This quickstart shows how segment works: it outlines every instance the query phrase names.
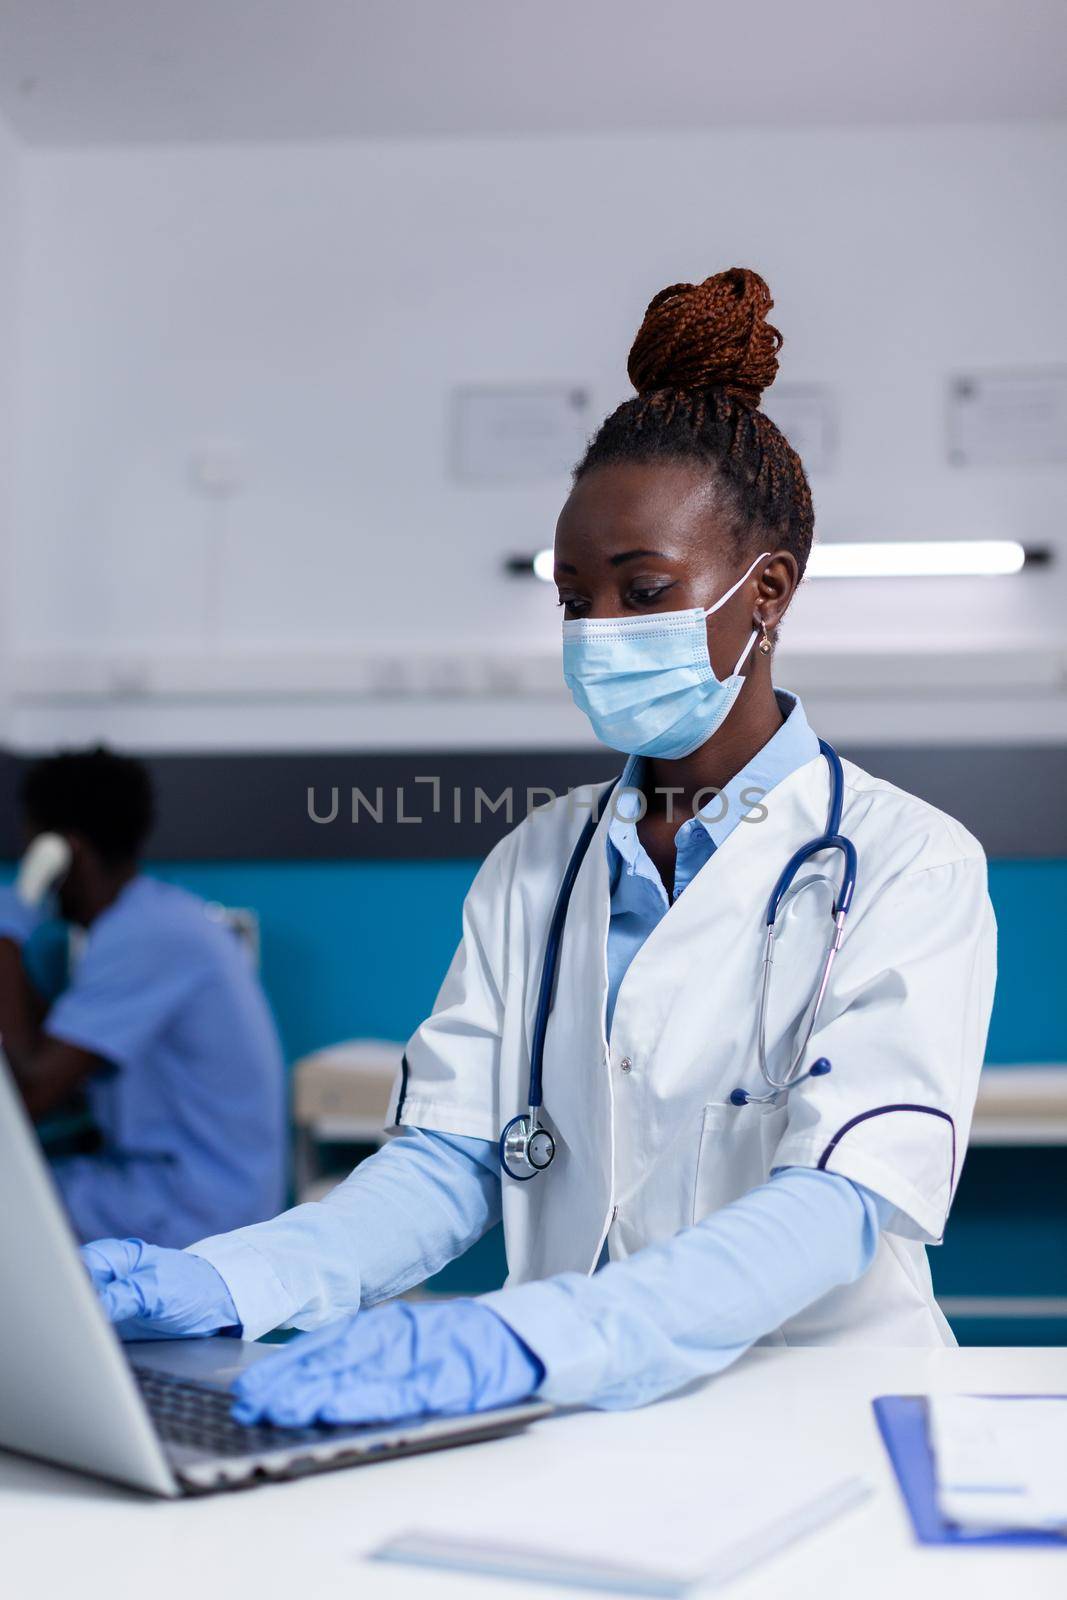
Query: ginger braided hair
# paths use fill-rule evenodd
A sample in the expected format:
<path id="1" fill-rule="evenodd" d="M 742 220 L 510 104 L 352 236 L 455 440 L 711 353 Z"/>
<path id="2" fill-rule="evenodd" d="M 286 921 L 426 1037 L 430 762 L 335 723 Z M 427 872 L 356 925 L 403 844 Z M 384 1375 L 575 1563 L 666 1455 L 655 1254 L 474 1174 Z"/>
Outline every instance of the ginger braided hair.
<path id="1" fill-rule="evenodd" d="M 652 299 L 630 353 L 627 370 L 638 395 L 620 406 L 602 425 L 574 472 L 575 481 L 597 467 L 618 462 L 649 463 L 660 460 L 692 460 L 706 465 L 716 476 L 733 533 L 743 547 L 774 543 L 794 554 L 802 574 L 813 542 L 814 516 L 810 488 L 800 459 L 770 418 L 758 409 L 760 398 L 777 373 L 782 336 L 765 318 L 773 303 L 767 283 L 750 269 L 732 268 L 696 284 L 675 284 Z"/>

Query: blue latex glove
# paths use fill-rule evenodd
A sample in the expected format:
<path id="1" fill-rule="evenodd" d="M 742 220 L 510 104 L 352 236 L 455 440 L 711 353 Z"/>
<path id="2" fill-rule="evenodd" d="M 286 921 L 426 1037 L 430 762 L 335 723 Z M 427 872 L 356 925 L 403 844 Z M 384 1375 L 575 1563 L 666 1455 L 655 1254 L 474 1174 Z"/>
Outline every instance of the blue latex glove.
<path id="1" fill-rule="evenodd" d="M 44 915 L 40 907 L 28 905 L 21 899 L 12 886 L 0 886 L 0 938 L 8 938 L 20 946 L 24 945 L 44 920 Z"/>
<path id="2" fill-rule="evenodd" d="M 263 1420 L 282 1426 L 305 1426 L 312 1422 L 343 1423 L 386 1421 L 432 1413 L 456 1415 L 507 1405 L 531 1395 L 544 1376 L 542 1365 L 494 1311 L 474 1300 L 458 1300 L 439 1304 L 394 1302 L 337 1322 L 300 1338 L 249 1369 L 234 1384 L 234 1418 L 247 1424 Z"/>
<path id="3" fill-rule="evenodd" d="M 99 1240 L 82 1247 L 81 1254 L 108 1317 L 124 1340 L 202 1336 L 225 1330 L 240 1331 L 238 1315 L 225 1281 L 209 1262 L 184 1251 L 154 1246 L 136 1238 Z"/>

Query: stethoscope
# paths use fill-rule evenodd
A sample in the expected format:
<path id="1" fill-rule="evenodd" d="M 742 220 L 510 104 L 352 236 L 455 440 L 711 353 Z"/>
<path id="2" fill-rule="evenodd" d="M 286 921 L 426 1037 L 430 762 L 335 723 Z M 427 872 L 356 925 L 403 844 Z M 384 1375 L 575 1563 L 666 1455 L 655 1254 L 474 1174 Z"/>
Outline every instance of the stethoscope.
<path id="1" fill-rule="evenodd" d="M 823 1076 L 831 1072 L 831 1062 L 822 1056 L 804 1072 L 802 1063 L 824 1000 L 855 889 L 857 858 L 854 844 L 840 832 L 845 782 L 839 756 L 829 743 L 820 739 L 819 747 L 830 772 L 830 802 L 825 832 L 798 849 L 786 864 L 775 885 L 768 904 L 757 1028 L 757 1051 L 760 1072 L 769 1092 L 758 1095 L 737 1087 L 729 1097 L 733 1106 L 768 1102 L 785 1095 L 808 1079 Z M 836 892 L 831 909 L 832 930 L 800 1044 L 784 1073 L 775 1077 L 767 1060 L 766 1025 L 779 914 L 806 890 L 823 881 L 834 884 Z M 603 812 L 604 806 L 615 787 L 615 782 L 604 791 L 593 808 L 574 847 L 564 875 L 549 926 L 533 1028 L 527 1110 L 506 1123 L 499 1140 L 500 1161 L 505 1172 L 519 1181 L 528 1181 L 551 1165 L 557 1151 L 552 1133 L 541 1123 L 544 1048 L 567 912 L 575 881 Z M 837 851 L 843 858 L 838 882 L 828 873 L 813 874 L 795 885 L 796 873 L 810 858 L 824 851 Z"/>

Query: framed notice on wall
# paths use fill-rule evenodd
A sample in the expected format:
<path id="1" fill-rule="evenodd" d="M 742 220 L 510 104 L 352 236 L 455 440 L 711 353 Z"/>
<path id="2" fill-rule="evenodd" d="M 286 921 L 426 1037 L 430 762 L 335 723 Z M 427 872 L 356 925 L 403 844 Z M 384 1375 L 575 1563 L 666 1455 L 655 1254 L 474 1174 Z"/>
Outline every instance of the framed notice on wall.
<path id="1" fill-rule="evenodd" d="M 952 375 L 948 383 L 948 452 L 950 463 L 961 466 L 1018 467 L 1067 464 L 1067 368 L 990 372 Z"/>
<path id="2" fill-rule="evenodd" d="M 458 481 L 470 484 L 519 484 L 566 477 L 583 453 L 592 427 L 590 390 L 581 384 L 548 384 L 507 387 L 463 387 L 453 393 L 451 404 L 451 472 Z"/>

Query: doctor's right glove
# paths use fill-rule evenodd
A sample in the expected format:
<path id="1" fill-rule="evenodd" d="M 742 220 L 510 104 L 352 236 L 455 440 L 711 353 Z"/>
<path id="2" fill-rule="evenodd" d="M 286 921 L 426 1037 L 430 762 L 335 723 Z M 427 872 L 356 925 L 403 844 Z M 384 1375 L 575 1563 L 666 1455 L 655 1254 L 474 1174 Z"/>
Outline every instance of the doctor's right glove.
<path id="1" fill-rule="evenodd" d="M 472 1299 L 441 1303 L 392 1301 L 304 1335 L 242 1373 L 232 1387 L 237 1400 L 232 1413 L 238 1422 L 300 1427 L 316 1422 L 333 1423 L 383 1422 L 427 1414 L 460 1415 L 506 1405 L 530 1397 L 544 1378 L 544 1367 L 493 1310 Z"/>

